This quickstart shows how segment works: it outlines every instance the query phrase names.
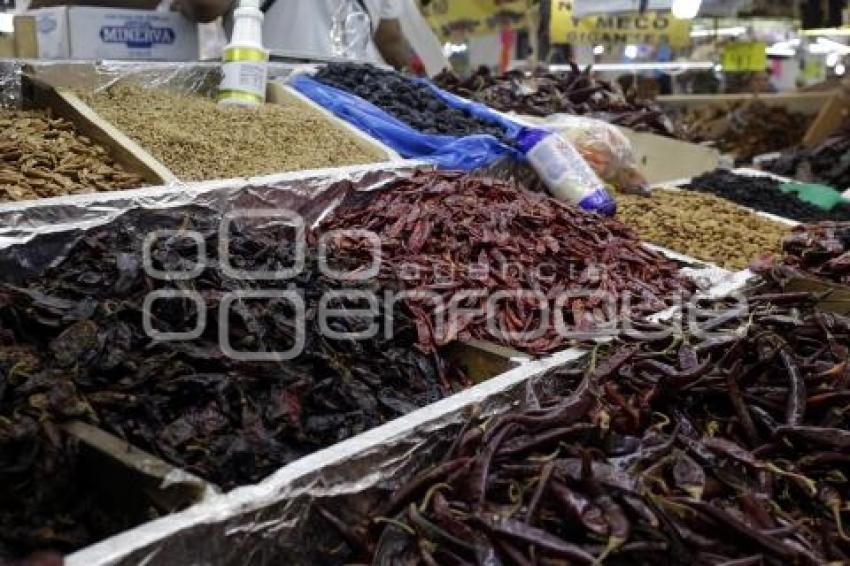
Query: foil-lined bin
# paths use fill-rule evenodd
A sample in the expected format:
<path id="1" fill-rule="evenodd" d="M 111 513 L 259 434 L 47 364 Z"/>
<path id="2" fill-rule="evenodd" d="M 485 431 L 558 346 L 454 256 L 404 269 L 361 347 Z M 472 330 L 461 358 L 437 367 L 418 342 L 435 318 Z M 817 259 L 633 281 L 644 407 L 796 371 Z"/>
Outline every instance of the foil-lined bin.
<path id="1" fill-rule="evenodd" d="M 301 215 L 308 226 L 315 224 L 353 191 L 375 190 L 386 183 L 408 175 L 424 166 L 405 162 L 392 167 L 382 165 L 293 173 L 250 179 L 191 184 L 178 188 L 152 188 L 121 192 L 70 196 L 0 205 L 0 281 L 15 286 L 36 279 L 48 268 L 62 262 L 81 238 L 116 224 L 127 227 L 121 220 L 133 218 L 128 229 L 142 233 L 158 230 L 159 212 L 175 211 L 208 214 L 213 218 L 225 217 L 228 212 L 269 211 L 271 216 L 285 208 Z M 134 526 L 155 516 L 181 510 L 198 502 L 219 501 L 218 487 L 176 468 L 98 428 L 82 422 L 73 421 L 63 428 L 82 448 L 86 474 L 100 482 L 95 488 L 103 499 L 103 506 L 127 504 L 129 520 L 121 528 Z M 445 354 L 464 370 L 472 381 L 481 382 L 519 366 L 526 358 L 493 344 L 453 344 Z M 82 563 L 93 564 L 90 558 L 84 558 Z"/>

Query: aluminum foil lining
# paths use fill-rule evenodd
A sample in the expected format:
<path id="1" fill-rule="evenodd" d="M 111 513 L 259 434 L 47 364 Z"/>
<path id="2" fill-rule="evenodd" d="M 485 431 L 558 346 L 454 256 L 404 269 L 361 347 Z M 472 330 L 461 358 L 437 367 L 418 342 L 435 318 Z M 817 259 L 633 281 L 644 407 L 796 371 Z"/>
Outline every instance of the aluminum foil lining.
<path id="1" fill-rule="evenodd" d="M 151 187 L 126 191 L 65 196 L 31 201 L 0 204 L 0 280 L 16 284 L 39 274 L 47 267 L 63 258 L 67 250 L 87 231 L 111 222 L 134 209 L 158 209 L 197 206 L 208 209 L 213 213 L 223 214 L 233 210 L 266 209 L 286 209 L 300 214 L 308 227 L 339 204 L 351 190 L 373 190 L 390 181 L 430 166 L 421 162 L 406 161 L 363 165 L 320 170 L 311 170 L 244 179 L 174 184 L 164 187 Z"/>

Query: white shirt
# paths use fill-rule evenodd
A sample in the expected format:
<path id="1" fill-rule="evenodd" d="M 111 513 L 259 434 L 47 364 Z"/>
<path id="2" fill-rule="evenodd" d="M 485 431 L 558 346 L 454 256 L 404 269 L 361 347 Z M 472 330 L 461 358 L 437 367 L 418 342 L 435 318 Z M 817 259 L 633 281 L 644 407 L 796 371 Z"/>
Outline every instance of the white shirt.
<path id="1" fill-rule="evenodd" d="M 331 35 L 333 16 L 341 0 L 276 0 L 265 15 L 263 38 L 266 49 L 291 52 L 302 56 L 322 58 L 333 56 L 333 46 Z M 401 11 L 399 0 L 362 0 L 369 13 L 371 20 L 371 32 L 367 49 L 367 58 L 377 62 L 382 61 L 372 39 L 381 19 L 398 19 Z"/>

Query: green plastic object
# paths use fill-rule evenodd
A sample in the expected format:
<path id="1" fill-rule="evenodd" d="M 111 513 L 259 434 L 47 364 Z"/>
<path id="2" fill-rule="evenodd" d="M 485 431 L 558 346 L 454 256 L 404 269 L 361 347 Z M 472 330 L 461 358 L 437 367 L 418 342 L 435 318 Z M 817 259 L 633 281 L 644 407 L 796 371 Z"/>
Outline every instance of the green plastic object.
<path id="1" fill-rule="evenodd" d="M 795 193 L 799 199 L 816 206 L 826 211 L 830 211 L 838 204 L 845 201 L 840 192 L 828 186 L 817 184 L 799 183 L 798 182 L 782 184 L 779 189 L 787 193 Z"/>

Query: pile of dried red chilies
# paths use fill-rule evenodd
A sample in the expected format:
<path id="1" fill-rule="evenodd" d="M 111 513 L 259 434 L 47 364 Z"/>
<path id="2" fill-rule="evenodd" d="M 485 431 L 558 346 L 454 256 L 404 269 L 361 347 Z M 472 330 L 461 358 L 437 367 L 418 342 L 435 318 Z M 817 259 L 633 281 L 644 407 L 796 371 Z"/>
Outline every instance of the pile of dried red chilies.
<path id="1" fill-rule="evenodd" d="M 461 174 L 428 172 L 394 182 L 383 191 L 357 195 L 317 229 L 319 234 L 341 230 L 366 230 L 380 238 L 380 278 L 406 292 L 405 301 L 417 322 L 421 347 L 428 351 L 462 337 L 492 340 L 535 354 L 557 350 L 578 334 L 613 327 L 622 312 L 657 312 L 695 289 L 691 282 L 679 276 L 677 265 L 659 254 L 644 248 L 631 229 L 616 221 L 585 212 L 547 196 L 525 192 L 508 183 Z M 373 243 L 367 239 L 340 232 L 328 235 L 330 253 L 373 262 Z"/>
<path id="2" fill-rule="evenodd" d="M 344 532 L 350 545 L 373 559 L 373 564 L 634 564 L 731 565 L 846 564 L 850 559 L 850 492 L 850 368 L 848 362 L 850 319 L 814 311 L 810 294 L 752 296 L 746 309 L 737 304 L 715 303 L 688 311 L 689 324 L 638 326 L 657 335 L 637 341 L 622 338 L 605 358 L 594 352 L 585 368 L 559 370 L 556 382 L 572 393 L 531 401 L 525 410 L 469 421 L 451 442 L 442 461 L 403 486 L 365 523 L 349 528 L 325 509 L 322 514 Z"/>
<path id="3" fill-rule="evenodd" d="M 813 276 L 840 284 L 850 284 L 850 222 L 821 222 L 797 227 L 783 242 L 784 257 L 779 265 L 768 264 L 752 266 L 758 271 L 767 273 L 773 278 L 782 280 L 801 275 Z"/>

